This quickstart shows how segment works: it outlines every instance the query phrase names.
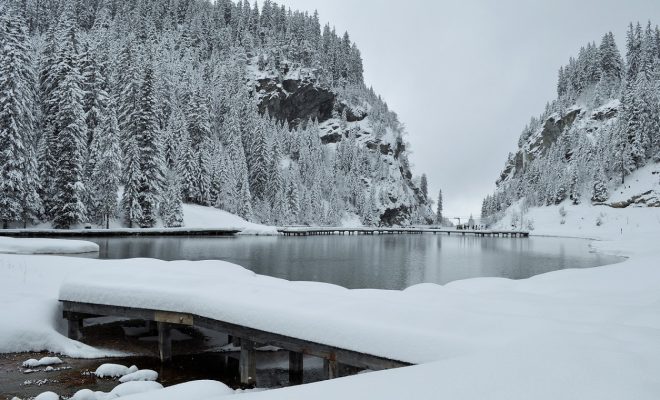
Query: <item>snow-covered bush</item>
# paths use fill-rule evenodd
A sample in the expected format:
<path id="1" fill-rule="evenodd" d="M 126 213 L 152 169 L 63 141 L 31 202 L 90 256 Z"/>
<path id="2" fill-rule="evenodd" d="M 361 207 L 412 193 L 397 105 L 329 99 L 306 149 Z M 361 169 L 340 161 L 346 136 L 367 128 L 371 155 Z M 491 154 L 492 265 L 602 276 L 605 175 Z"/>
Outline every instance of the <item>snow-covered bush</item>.
<path id="1" fill-rule="evenodd" d="M 534 220 L 530 218 L 527 222 L 527 228 L 529 231 L 533 231 L 535 228 L 534 224 Z"/>
<path id="2" fill-rule="evenodd" d="M 565 220 L 566 214 L 567 216 L 567 212 L 564 207 L 565 206 L 561 206 L 558 211 L 563 220 L 564 218 Z"/>

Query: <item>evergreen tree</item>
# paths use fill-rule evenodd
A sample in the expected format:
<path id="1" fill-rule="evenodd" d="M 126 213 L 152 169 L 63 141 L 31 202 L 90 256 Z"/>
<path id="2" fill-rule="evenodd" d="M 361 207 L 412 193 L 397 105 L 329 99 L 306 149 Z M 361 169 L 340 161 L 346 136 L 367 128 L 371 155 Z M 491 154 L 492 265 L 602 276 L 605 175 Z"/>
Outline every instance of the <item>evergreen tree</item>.
<path id="1" fill-rule="evenodd" d="M 428 202 L 428 186 L 426 174 L 422 174 L 420 181 L 420 189 L 424 200 Z"/>
<path id="2" fill-rule="evenodd" d="M 97 150 L 97 161 L 91 174 L 90 185 L 91 197 L 94 205 L 92 214 L 96 217 L 96 222 L 109 228 L 110 220 L 115 217 L 118 209 L 118 199 L 117 194 L 119 189 L 121 165 L 119 139 L 119 130 L 114 103 L 111 101 L 102 114 L 100 122 L 96 129 L 91 147 Z"/>
<path id="3" fill-rule="evenodd" d="M 604 171 L 601 165 L 596 171 L 593 180 L 594 184 L 593 182 L 591 201 L 595 203 L 602 203 L 606 201 L 609 197 L 609 193 L 607 185 L 607 179 Z"/>
<path id="4" fill-rule="evenodd" d="M 170 228 L 180 227 L 184 226 L 183 211 L 181 199 L 181 193 L 176 172 L 168 169 L 165 176 L 165 188 L 163 192 L 163 197 L 161 201 L 160 214 L 164 226 Z"/>
<path id="5" fill-rule="evenodd" d="M 65 12 L 61 20 L 58 34 L 61 45 L 56 58 L 58 82 L 53 89 L 53 98 L 57 103 L 54 122 L 54 146 L 55 164 L 53 184 L 54 194 L 49 214 L 53 219 L 53 223 L 56 228 L 66 229 L 75 224 L 86 222 L 86 212 L 83 200 L 85 189 L 83 182 L 86 127 L 85 123 L 83 105 L 82 76 L 78 67 L 78 37 L 77 30 L 71 6 Z"/>
<path id="6" fill-rule="evenodd" d="M 22 220 L 27 223 L 36 219 L 41 204 L 37 194 L 38 182 L 35 160 L 34 143 L 34 94 L 32 88 L 34 84 L 34 72 L 32 68 L 31 52 L 24 19 L 13 10 L 0 5 L 0 220 L 5 229 L 10 222 Z"/>
<path id="7" fill-rule="evenodd" d="M 438 196 L 437 204 L 436 213 L 435 223 L 438 224 L 442 225 L 443 223 L 443 203 L 442 190 L 440 190 Z"/>
<path id="8" fill-rule="evenodd" d="M 130 137 L 125 145 L 125 151 L 123 163 L 123 176 L 124 188 L 121 205 L 127 225 L 131 228 L 135 225 L 139 225 L 142 220 L 142 210 L 139 197 L 139 191 L 143 180 L 140 165 L 140 153 L 136 137 Z"/>
<path id="9" fill-rule="evenodd" d="M 141 211 L 140 226 L 144 228 L 153 227 L 156 222 L 158 206 L 162 185 L 163 160 L 160 151 L 159 132 L 155 101 L 153 68 L 149 61 L 145 67 L 145 72 L 140 92 L 140 99 L 137 117 L 137 124 L 138 133 L 136 140 L 140 156 L 140 185 L 138 191 L 138 195 Z"/>

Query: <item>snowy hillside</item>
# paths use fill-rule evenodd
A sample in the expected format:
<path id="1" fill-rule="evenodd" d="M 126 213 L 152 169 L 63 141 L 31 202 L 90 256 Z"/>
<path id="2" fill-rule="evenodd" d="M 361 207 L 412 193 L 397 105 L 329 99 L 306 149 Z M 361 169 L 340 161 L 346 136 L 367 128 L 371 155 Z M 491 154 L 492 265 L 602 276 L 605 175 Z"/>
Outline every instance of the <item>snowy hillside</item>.
<path id="1" fill-rule="evenodd" d="M 0 43 L 7 57 L 1 58 L 4 79 L 0 79 L 0 108 L 15 110 L 9 118 L 0 120 L 0 141 L 7 150 L 1 154 L 0 188 L 0 219 L 4 227 L 47 222 L 60 229 L 87 223 L 105 227 L 118 217 L 126 227 L 180 226 L 185 222 L 183 203 L 214 207 L 251 221 L 271 225 L 335 225 L 348 216 L 357 215 L 365 225 L 387 225 L 426 221 L 430 215 L 430 200 L 410 171 L 401 123 L 380 97 L 364 85 L 361 53 L 347 33 L 340 35 L 328 25 L 321 27 L 318 14 L 291 10 L 270 1 L 255 5 L 229 0 L 147 1 L 52 0 L 45 5 L 40 2 L 0 3 Z M 120 187 L 124 188 L 120 200 L 114 195 Z"/>
<path id="2" fill-rule="evenodd" d="M 496 192 L 483 201 L 482 215 L 496 221 L 508 207 L 523 199 L 527 206 L 551 206 L 568 201 L 573 204 L 605 204 L 620 208 L 632 205 L 660 206 L 657 188 L 660 177 L 660 89 L 657 78 L 660 68 L 660 29 L 649 24 L 645 27 L 629 25 L 625 61 L 618 50 L 612 33 L 605 34 L 599 46 L 592 42 L 582 48 L 577 58 L 571 58 L 568 65 L 559 69 L 558 96 L 539 117 L 534 117 L 523 131 L 517 151 L 510 154 L 498 179 Z"/>

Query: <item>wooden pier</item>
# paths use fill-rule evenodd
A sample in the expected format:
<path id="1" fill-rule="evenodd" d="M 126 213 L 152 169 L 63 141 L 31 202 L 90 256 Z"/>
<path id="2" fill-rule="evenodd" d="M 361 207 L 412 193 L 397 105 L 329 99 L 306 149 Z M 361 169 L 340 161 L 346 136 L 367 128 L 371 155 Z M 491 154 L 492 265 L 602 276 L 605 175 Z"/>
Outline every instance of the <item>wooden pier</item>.
<path id="1" fill-rule="evenodd" d="M 80 238 L 89 237 L 124 237 L 147 236 L 234 236 L 242 230 L 238 229 L 206 229 L 184 228 L 143 229 L 137 229 L 124 228 L 120 229 L 75 229 L 71 230 L 57 229 L 8 229 L 4 230 L 0 229 L 0 236 L 36 238 L 53 237 L 76 237 Z"/>
<path id="2" fill-rule="evenodd" d="M 483 237 L 496 237 L 527 238 L 531 234 L 527 231 L 503 230 L 467 230 L 445 229 L 423 228 L 373 228 L 369 227 L 359 228 L 349 228 L 327 227 L 318 228 L 292 227 L 278 228 L 278 231 L 285 236 L 307 236 L 330 235 L 369 235 L 408 234 L 435 234 L 460 235 L 464 236 L 467 235 Z"/>
<path id="3" fill-rule="evenodd" d="M 159 354 L 162 362 L 169 362 L 172 357 L 172 342 L 170 332 L 174 326 L 193 326 L 209 329 L 228 334 L 232 342 L 241 346 L 239 362 L 240 382 L 243 387 L 256 387 L 256 348 L 265 345 L 271 345 L 289 351 L 289 384 L 301 384 L 303 380 L 303 355 L 315 356 L 324 359 L 324 374 L 326 379 L 338 378 L 349 368 L 380 370 L 408 366 L 412 364 L 404 362 L 300 339 L 191 314 L 120 306 L 94 304 L 61 300 L 63 307 L 63 316 L 68 322 L 68 335 L 71 339 L 78 340 L 82 338 L 83 319 L 109 316 L 143 320 L 149 323 L 153 322 L 157 323 Z"/>

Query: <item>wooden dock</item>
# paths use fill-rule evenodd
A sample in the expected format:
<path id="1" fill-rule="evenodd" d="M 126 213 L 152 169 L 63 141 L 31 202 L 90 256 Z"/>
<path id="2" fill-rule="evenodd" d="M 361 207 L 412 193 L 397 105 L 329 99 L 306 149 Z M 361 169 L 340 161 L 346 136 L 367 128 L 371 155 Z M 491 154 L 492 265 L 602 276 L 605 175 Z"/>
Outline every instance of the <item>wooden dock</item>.
<path id="1" fill-rule="evenodd" d="M 80 238 L 89 237 L 124 237 L 147 236 L 234 236 L 242 230 L 238 229 L 206 229 L 184 228 L 143 229 L 137 229 L 124 228 L 120 229 L 75 229 L 71 230 L 57 229 L 8 229 L 4 230 L 0 229 L 0 236 L 36 238 L 53 237 L 76 237 Z"/>
<path id="2" fill-rule="evenodd" d="M 463 235 L 461 236 L 469 235 L 483 237 L 496 237 L 527 238 L 531 234 L 527 231 L 503 230 L 467 230 L 445 229 L 423 228 L 376 228 L 366 227 L 360 228 L 316 227 L 311 228 L 301 227 L 284 227 L 277 230 L 285 236 L 307 236 L 330 235 L 369 235 L 408 234 L 431 234 Z"/>
<path id="3" fill-rule="evenodd" d="M 148 323 L 157 323 L 159 354 L 162 362 L 170 361 L 172 356 L 172 342 L 170 332 L 173 326 L 194 326 L 213 330 L 230 335 L 234 344 L 241 344 L 239 363 L 240 382 L 243 387 L 256 387 L 256 348 L 265 345 L 271 345 L 289 351 L 289 384 L 301 384 L 303 380 L 303 355 L 315 356 L 324 359 L 324 374 L 327 380 L 338 377 L 350 368 L 378 370 L 409 366 L 409 363 L 331 346 L 297 338 L 264 331 L 191 314 L 138 308 L 86 303 L 60 300 L 63 306 L 63 316 L 68 322 L 68 337 L 77 341 L 82 338 L 83 319 L 109 316 L 143 320 Z"/>

